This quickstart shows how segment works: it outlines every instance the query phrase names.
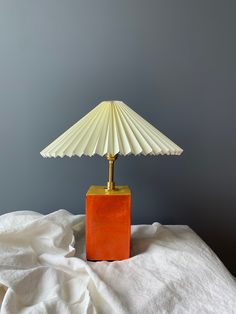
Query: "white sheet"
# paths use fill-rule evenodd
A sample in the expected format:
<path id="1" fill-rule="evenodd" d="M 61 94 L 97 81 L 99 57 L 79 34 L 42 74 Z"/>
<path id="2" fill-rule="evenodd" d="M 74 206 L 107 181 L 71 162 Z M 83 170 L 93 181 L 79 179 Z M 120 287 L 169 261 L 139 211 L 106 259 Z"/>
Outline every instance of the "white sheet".
<path id="1" fill-rule="evenodd" d="M 0 299 L 2 298 L 1 313 L 21 314 L 26 313 L 77 313 L 143 313 L 221 313 L 236 313 L 236 285 L 234 279 L 221 262 L 206 244 L 187 226 L 163 226 L 157 223 L 132 227 L 132 258 L 124 261 L 106 262 L 86 262 L 84 255 L 84 215 L 75 216 L 64 210 L 60 210 L 45 216 L 35 212 L 25 211 L 11 213 L 0 216 Z M 70 245 L 73 237 L 72 226 L 74 226 L 76 251 Z M 81 258 L 71 257 L 75 255 Z"/>

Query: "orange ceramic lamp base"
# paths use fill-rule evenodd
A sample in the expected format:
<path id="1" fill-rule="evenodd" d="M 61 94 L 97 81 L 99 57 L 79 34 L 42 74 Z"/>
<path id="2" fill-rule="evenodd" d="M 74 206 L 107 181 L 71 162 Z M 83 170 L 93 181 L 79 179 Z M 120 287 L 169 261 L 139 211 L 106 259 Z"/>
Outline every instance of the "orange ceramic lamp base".
<path id="1" fill-rule="evenodd" d="M 130 231 L 131 209 L 131 193 L 128 186 L 117 186 L 113 191 L 106 191 L 104 186 L 91 186 L 86 195 L 86 256 L 88 260 L 122 260 L 130 257 Z"/>

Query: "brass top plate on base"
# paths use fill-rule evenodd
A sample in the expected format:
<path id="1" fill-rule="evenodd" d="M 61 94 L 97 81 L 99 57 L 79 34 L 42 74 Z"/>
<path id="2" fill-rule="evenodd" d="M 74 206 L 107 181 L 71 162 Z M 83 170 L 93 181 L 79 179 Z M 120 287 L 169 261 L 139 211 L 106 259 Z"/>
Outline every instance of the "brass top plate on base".
<path id="1" fill-rule="evenodd" d="M 90 186 L 86 194 L 87 195 L 130 195 L 131 193 L 130 188 L 127 186 L 115 186 L 115 189 L 113 190 L 107 191 L 106 188 L 108 187 L 104 186 L 97 186 L 94 185 Z"/>

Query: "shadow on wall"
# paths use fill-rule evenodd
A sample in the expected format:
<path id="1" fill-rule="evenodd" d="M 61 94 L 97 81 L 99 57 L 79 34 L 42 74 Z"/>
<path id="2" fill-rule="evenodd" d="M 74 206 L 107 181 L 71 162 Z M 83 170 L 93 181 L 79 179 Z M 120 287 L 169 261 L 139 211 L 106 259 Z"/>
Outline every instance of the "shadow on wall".
<path id="1" fill-rule="evenodd" d="M 125 183 L 131 186 L 132 194 L 132 224 L 149 224 L 155 221 L 165 224 L 172 224 L 189 225 L 212 249 L 219 257 L 228 269 L 235 275 L 236 273 L 236 260 L 234 256 L 234 250 L 236 243 L 234 226 L 229 224 L 229 217 L 234 217 L 234 199 L 225 193 L 222 187 L 225 181 L 223 179 L 214 184 L 214 178 L 207 172 L 204 178 L 198 169 L 193 169 L 192 164 L 187 159 L 187 154 L 177 158 L 172 156 L 168 157 L 161 156 L 160 159 L 153 157 L 134 157 L 120 158 L 117 163 L 117 174 L 120 175 L 125 169 L 129 169 L 129 173 L 126 174 Z M 122 183 L 124 183 L 123 179 L 117 178 Z"/>
<path id="2" fill-rule="evenodd" d="M 187 205 L 175 206 L 175 215 L 180 217 L 166 222 L 164 219 L 164 223 L 177 224 L 184 224 L 185 222 L 205 241 L 218 256 L 229 270 L 231 273 L 236 274 L 236 263 L 235 254 L 236 240 L 234 235 L 235 231 L 232 227 L 231 229 L 228 223 L 227 224 L 228 216 L 226 215 L 222 215 L 222 212 L 227 211 L 227 205 L 223 202 L 218 201 L 217 198 L 211 198 L 198 195 L 198 198 L 189 196 L 185 201 Z M 188 217 L 187 219 L 183 217 Z"/>

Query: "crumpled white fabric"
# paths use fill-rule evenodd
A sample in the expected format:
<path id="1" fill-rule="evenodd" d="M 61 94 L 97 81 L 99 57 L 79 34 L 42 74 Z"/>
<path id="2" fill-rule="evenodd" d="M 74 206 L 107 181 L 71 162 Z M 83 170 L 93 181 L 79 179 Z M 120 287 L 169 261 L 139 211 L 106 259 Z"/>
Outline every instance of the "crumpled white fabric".
<path id="1" fill-rule="evenodd" d="M 59 210 L 48 215 L 44 215 L 30 211 L 13 212 L 0 216 L 0 300 L 2 300 L 1 314 L 46 313 L 54 314 L 81 313 L 97 314 L 128 313 L 180 313 L 221 313 L 236 313 L 236 285 L 233 277 L 207 245 L 187 226 L 164 226 L 158 223 L 147 225 L 132 226 L 131 258 L 123 261 L 105 262 L 89 262 L 85 261 L 84 244 L 84 215 L 75 216 L 64 210 Z M 71 246 L 73 238 L 75 249 Z"/>

